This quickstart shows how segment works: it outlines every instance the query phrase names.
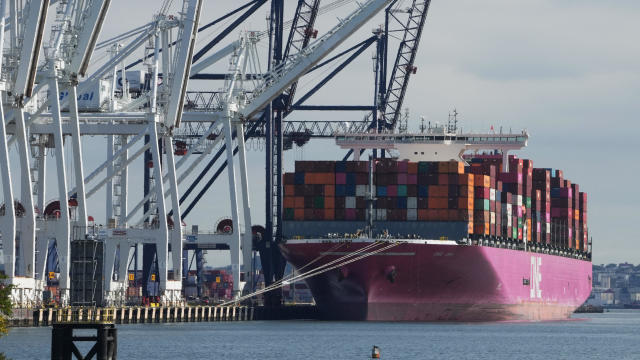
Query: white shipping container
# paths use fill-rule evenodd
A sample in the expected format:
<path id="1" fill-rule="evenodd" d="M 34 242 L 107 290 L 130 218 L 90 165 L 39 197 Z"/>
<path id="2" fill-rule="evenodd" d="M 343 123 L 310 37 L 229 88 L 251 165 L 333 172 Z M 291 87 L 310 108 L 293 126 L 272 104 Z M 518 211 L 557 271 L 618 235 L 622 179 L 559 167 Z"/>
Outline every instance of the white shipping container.
<path id="1" fill-rule="evenodd" d="M 496 222 L 495 212 L 491 212 L 490 215 L 490 224 L 495 224 Z"/>
<path id="2" fill-rule="evenodd" d="M 82 112 L 97 112 L 102 111 L 102 107 L 108 103 L 111 93 L 111 83 L 107 80 L 100 80 L 92 85 L 81 93 L 77 93 L 78 110 Z M 68 90 L 59 92 L 59 99 L 61 103 L 67 99 L 69 94 Z M 69 111 L 68 106 L 64 106 L 61 111 Z M 80 85 L 79 88 L 83 86 L 84 85 Z"/>
<path id="3" fill-rule="evenodd" d="M 518 195 L 517 198 L 517 204 L 518 206 L 522 206 L 522 195 Z"/>
<path id="4" fill-rule="evenodd" d="M 507 226 L 510 227 L 512 226 L 512 217 L 510 216 L 508 217 L 507 218 Z"/>
<path id="5" fill-rule="evenodd" d="M 496 200 L 496 196 L 495 189 L 491 188 L 493 189 L 490 189 L 490 199 L 491 201 L 495 201 Z"/>
<path id="6" fill-rule="evenodd" d="M 410 209 L 417 209 L 417 198 L 415 197 L 408 197 L 407 202 L 407 208 Z"/>
<path id="7" fill-rule="evenodd" d="M 550 223 L 546 223 L 546 233 L 549 234 L 550 234 L 551 230 L 551 225 Z"/>
<path id="8" fill-rule="evenodd" d="M 368 190 L 367 192 L 368 185 L 356 185 L 356 196 L 360 197 L 364 197 L 367 196 Z"/>
<path id="9" fill-rule="evenodd" d="M 383 221 L 387 219 L 387 210 L 385 209 L 377 209 L 376 212 L 377 217 L 376 217 L 378 221 Z"/>
<path id="10" fill-rule="evenodd" d="M 411 210 L 411 208 L 407 210 L 407 220 L 412 221 L 416 221 L 417 219 L 417 209 L 413 208 Z"/>
<path id="11" fill-rule="evenodd" d="M 354 197 L 346 197 L 345 200 L 345 208 L 351 209 L 355 209 L 356 207 L 356 198 Z"/>

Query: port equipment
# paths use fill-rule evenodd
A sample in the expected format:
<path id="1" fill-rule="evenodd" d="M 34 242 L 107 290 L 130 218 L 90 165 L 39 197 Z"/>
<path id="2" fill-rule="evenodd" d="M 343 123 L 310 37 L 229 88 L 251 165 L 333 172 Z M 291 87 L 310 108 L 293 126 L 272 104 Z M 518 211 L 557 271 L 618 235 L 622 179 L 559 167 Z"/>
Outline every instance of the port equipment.
<path id="1" fill-rule="evenodd" d="M 298 105 L 292 104 L 298 78 L 320 66 L 319 62 L 392 0 L 370 0 L 361 4 L 331 30 L 319 35 L 312 26 L 321 9 L 317 0 L 298 4 L 289 44 L 284 48 L 283 1 L 273 0 L 271 29 L 265 33 L 246 32 L 234 44 L 207 55 L 218 43 L 266 1 L 252 1 L 233 12 L 242 16 L 198 52 L 194 51 L 198 32 L 228 18 L 229 14 L 199 28 L 202 0 L 184 0 L 178 15 L 167 14 L 171 1 L 164 1 L 150 22 L 100 43 L 96 42 L 111 4 L 110 0 L 0 1 L 1 10 L 9 9 L 0 37 L 3 101 L 0 110 L 0 176 L 5 207 L 0 216 L 7 280 L 16 287 L 11 298 L 15 306 L 38 305 L 51 271 L 59 270 L 60 300 L 64 306 L 70 301 L 70 242 L 90 239 L 104 242 L 104 304 L 120 304 L 128 284 L 127 273 L 131 247 L 149 249 L 143 255 L 144 282 L 157 283 L 157 296 L 166 304 L 181 302 L 182 254 L 186 233 L 181 225 L 183 196 L 194 191 L 190 186 L 183 195 L 178 188 L 214 150 L 224 144 L 227 156 L 216 156 L 228 164 L 233 230 L 232 234 L 198 233 L 192 239 L 196 248 L 218 243 L 227 245 L 232 253 L 235 295 L 241 294 L 240 264 L 250 264 L 251 228 L 243 134 L 260 131 L 273 135 L 271 156 L 277 169 L 269 174 L 274 180 L 281 171 L 282 118 Z M 229 55 L 232 60 L 221 97 L 221 107 L 213 111 L 189 111 L 188 83 L 210 64 Z M 106 160 L 85 168 L 82 136 L 108 136 Z M 129 205 L 129 195 L 136 191 L 129 185 L 129 171 L 134 161 L 144 157 L 144 200 Z M 96 228 L 89 220 L 90 200 L 102 191 L 106 191 L 106 226 Z M 194 147 L 182 147 L 175 160 L 174 140 L 181 127 L 206 129 Z M 280 184 L 272 182 L 270 194 L 273 220 L 269 242 L 278 237 Z M 264 74 L 258 65 L 255 42 L 268 35 L 271 44 L 268 71 Z M 53 175 L 56 181 L 55 209 L 47 213 L 46 180 Z M 146 75 L 129 74 L 125 65 L 140 50 L 145 54 L 136 64 L 146 68 Z M 233 163 L 235 154 L 239 153 L 240 190 L 237 185 Z M 108 56 L 88 67 L 96 50 L 106 52 Z M 47 154 L 54 154 L 55 167 L 47 166 Z M 307 132 L 298 131 L 298 142 L 303 142 Z M 10 156 L 9 149 L 16 148 L 17 156 Z M 43 38 L 50 28 L 48 42 Z"/>

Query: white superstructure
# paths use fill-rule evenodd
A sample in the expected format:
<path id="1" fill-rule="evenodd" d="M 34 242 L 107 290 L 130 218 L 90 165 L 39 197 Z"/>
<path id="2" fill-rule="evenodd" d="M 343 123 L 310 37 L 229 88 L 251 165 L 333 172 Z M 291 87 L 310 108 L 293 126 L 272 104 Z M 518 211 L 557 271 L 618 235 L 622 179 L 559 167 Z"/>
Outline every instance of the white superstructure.
<path id="1" fill-rule="evenodd" d="M 458 132 L 455 125 L 451 124 L 430 126 L 420 133 L 393 133 L 372 131 L 367 133 L 352 133 L 336 134 L 335 139 L 337 145 L 344 149 L 353 150 L 354 160 L 358 160 L 362 150 L 379 149 L 392 153 L 398 160 L 415 162 L 422 161 L 448 161 L 452 160 L 465 162 L 463 154 L 470 151 L 498 151 L 506 159 L 509 151 L 519 150 L 527 146 L 529 134 L 524 130 L 517 134 L 500 132 L 478 133 L 466 133 Z M 505 167 L 509 161 L 504 161 Z"/>

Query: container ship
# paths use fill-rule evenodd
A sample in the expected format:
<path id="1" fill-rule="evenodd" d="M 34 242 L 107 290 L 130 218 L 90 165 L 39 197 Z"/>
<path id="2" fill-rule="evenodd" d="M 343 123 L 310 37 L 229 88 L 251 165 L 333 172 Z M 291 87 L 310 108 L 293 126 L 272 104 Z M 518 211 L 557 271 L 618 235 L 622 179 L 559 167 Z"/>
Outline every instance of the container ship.
<path id="1" fill-rule="evenodd" d="M 296 161 L 295 172 L 284 174 L 283 233 L 286 240 L 280 246 L 284 257 L 301 273 L 316 273 L 305 279 L 324 318 L 338 320 L 404 321 L 540 321 L 566 319 L 586 300 L 591 291 L 591 251 L 587 225 L 587 194 L 581 191 L 578 184 L 565 178 L 560 170 L 533 167 L 533 161 L 508 154 L 527 146 L 528 133 L 508 134 L 491 132 L 484 134 L 462 134 L 451 124 L 431 127 L 418 134 L 340 134 L 335 139 L 341 148 L 354 150 L 353 161 Z M 358 156 L 364 148 L 396 156 L 360 161 Z"/>

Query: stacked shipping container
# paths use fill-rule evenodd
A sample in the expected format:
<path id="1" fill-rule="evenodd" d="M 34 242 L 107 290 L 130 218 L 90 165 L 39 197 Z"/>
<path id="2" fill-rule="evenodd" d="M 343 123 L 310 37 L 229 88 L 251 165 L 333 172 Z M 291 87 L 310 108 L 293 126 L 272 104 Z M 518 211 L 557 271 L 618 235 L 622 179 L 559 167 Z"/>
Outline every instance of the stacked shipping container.
<path id="1" fill-rule="evenodd" d="M 372 176 L 373 190 L 369 187 L 369 162 L 297 161 L 295 167 L 295 172 L 284 174 L 284 220 L 293 221 L 314 220 L 363 221 L 368 218 L 368 197 L 374 195 L 373 210 L 374 221 L 464 222 L 468 225 L 468 234 L 501 237 L 580 250 L 587 249 L 587 195 L 579 191 L 578 185 L 564 179 L 561 170 L 535 169 L 532 161 L 509 156 L 509 172 L 502 172 L 502 156 L 480 156 L 470 159 L 470 167 L 461 162 L 422 162 L 414 163 L 389 159 L 376 159 Z"/>

